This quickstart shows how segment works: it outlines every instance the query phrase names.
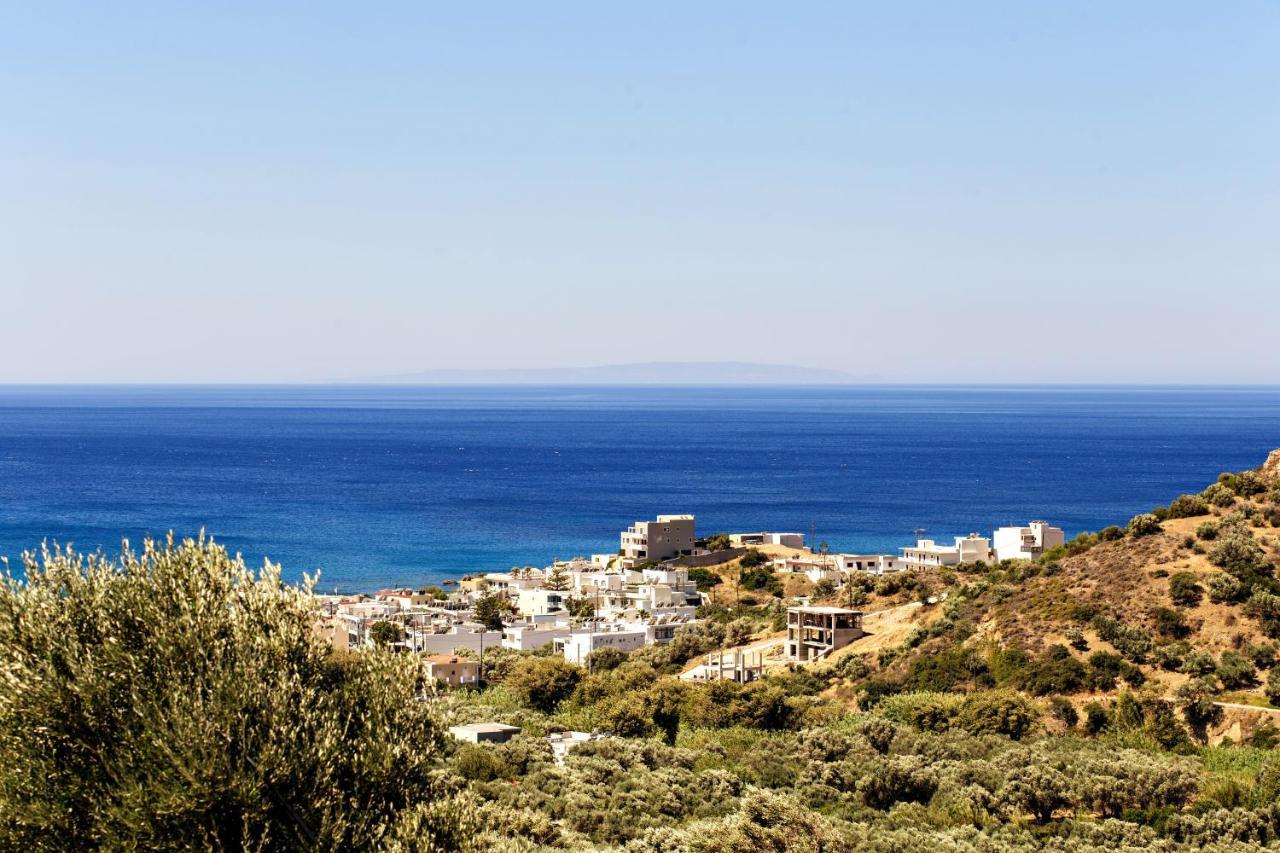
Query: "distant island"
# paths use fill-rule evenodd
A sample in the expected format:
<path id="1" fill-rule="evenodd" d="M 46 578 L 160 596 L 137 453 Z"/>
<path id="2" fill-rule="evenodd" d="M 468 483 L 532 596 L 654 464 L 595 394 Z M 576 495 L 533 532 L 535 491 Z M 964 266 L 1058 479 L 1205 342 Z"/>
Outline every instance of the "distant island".
<path id="1" fill-rule="evenodd" d="M 360 380 L 379 384 L 524 385 L 744 385 L 848 384 L 872 380 L 837 370 L 786 365 L 739 362 L 647 362 L 581 367 L 486 369 L 439 369 Z"/>

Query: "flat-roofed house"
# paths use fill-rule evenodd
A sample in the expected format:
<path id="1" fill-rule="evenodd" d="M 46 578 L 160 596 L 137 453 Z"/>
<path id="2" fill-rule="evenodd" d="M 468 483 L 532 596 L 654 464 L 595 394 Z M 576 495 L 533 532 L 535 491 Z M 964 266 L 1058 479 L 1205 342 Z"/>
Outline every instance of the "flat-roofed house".
<path id="1" fill-rule="evenodd" d="M 452 655 L 439 654 L 425 656 L 424 660 L 427 677 L 451 687 L 478 686 L 480 671 L 480 663 Z"/>
<path id="2" fill-rule="evenodd" d="M 985 562 L 991 559 L 990 540 L 975 533 L 962 537 L 956 537 L 954 546 L 941 545 L 930 539 L 918 539 L 914 547 L 903 547 L 900 563 L 905 569 L 932 569 L 964 563 Z"/>
<path id="3" fill-rule="evenodd" d="M 829 606 L 803 606 L 788 608 L 786 649 L 788 660 L 805 662 L 822 659 L 863 636 L 861 611 Z"/>
<path id="4" fill-rule="evenodd" d="M 521 731 L 520 727 L 491 722 L 461 725 L 450 727 L 448 731 L 454 738 L 475 744 L 486 743 L 505 743 Z"/>
<path id="5" fill-rule="evenodd" d="M 1065 531 L 1039 520 L 1030 522 L 1027 527 L 1003 527 L 994 531 L 993 544 L 996 560 L 1001 561 L 1009 559 L 1035 560 L 1042 556 L 1044 552 L 1065 543 Z"/>

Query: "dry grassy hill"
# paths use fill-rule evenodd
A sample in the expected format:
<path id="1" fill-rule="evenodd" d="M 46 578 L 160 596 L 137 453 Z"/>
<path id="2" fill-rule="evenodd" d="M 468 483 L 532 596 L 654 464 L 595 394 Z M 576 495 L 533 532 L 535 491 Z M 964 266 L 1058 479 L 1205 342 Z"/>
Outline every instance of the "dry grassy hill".
<path id="1" fill-rule="evenodd" d="M 1216 726 L 1239 721 L 1212 708 L 1213 703 L 1280 704 L 1280 490 L 1280 453 L 1277 449 L 1258 470 L 1224 475 L 1199 495 L 1175 497 L 1171 504 L 1099 533 L 1083 536 L 1037 561 L 963 566 L 921 579 L 919 587 L 887 596 L 868 595 L 868 611 L 928 591 L 946 594 L 944 603 L 897 620 L 894 630 L 858 642 L 849 653 L 862 656 L 865 667 L 853 666 L 842 694 L 860 699 L 898 690 L 961 690 L 999 686 L 1046 698 L 1060 697 L 1080 709 L 1092 702 L 1106 704 L 1125 692 L 1153 701 L 1167 701 L 1192 717 L 1204 713 Z"/>

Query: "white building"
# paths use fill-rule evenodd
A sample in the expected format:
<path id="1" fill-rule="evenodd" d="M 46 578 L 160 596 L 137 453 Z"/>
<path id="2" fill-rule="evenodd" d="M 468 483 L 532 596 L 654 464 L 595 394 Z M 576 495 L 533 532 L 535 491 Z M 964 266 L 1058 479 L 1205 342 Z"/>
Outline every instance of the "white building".
<path id="1" fill-rule="evenodd" d="M 558 766 L 563 766 L 567 755 L 578 746 L 584 743 L 606 739 L 609 735 L 591 732 L 573 731 L 552 732 L 547 736 L 553 755 L 553 760 Z"/>
<path id="2" fill-rule="evenodd" d="M 520 590 L 515 597 L 516 606 L 522 616 L 539 616 L 558 613 L 565 611 L 570 592 L 538 588 Z"/>
<path id="3" fill-rule="evenodd" d="M 502 647 L 523 651 L 534 651 L 554 642 L 559 639 L 569 636 L 571 629 L 568 625 L 544 624 L 540 625 L 524 625 L 508 626 L 503 629 Z"/>
<path id="4" fill-rule="evenodd" d="M 1065 543 L 1064 531 L 1043 521 L 1031 521 L 1027 527 L 1003 527 L 994 531 L 993 544 L 996 560 L 1001 561 L 1011 559 L 1036 560 L 1046 551 Z"/>
<path id="5" fill-rule="evenodd" d="M 785 533 L 763 532 L 755 533 L 729 533 L 730 544 L 734 547 L 748 547 L 762 545 L 777 545 L 801 550 L 804 546 L 804 534 L 792 532 Z"/>
<path id="6" fill-rule="evenodd" d="M 691 515 L 659 515 L 656 521 L 638 521 L 620 535 L 620 547 L 623 559 L 631 564 L 652 560 L 661 561 L 684 555 L 692 554 L 695 548 L 695 517 Z"/>
<path id="7" fill-rule="evenodd" d="M 940 545 L 931 539 L 919 539 L 914 547 L 904 547 L 900 562 L 905 569 L 934 569 L 946 566 L 953 566 L 961 563 L 986 562 L 991 559 L 990 540 L 974 532 L 965 537 L 956 537 L 954 546 Z"/>
<path id="8" fill-rule="evenodd" d="M 564 658 L 569 663 L 584 665 L 592 652 L 605 648 L 614 648 L 627 654 L 646 645 L 647 633 L 644 626 L 629 625 L 625 623 L 607 624 L 597 626 L 592 630 L 577 631 L 554 641 L 556 647 L 562 650 Z"/>
<path id="9" fill-rule="evenodd" d="M 864 572 L 874 574 L 881 574 L 898 571 L 904 568 L 898 556 L 885 554 L 851 554 L 842 553 L 830 555 L 843 572 Z"/>

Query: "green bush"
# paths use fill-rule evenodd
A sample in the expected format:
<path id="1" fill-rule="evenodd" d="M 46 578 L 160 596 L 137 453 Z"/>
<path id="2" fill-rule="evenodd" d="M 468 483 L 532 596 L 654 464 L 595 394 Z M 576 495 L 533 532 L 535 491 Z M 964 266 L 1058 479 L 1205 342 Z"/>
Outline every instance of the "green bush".
<path id="1" fill-rule="evenodd" d="M 1204 490 L 1201 496 L 1209 503 L 1214 506 L 1221 508 L 1231 507 L 1235 502 L 1235 495 L 1231 490 L 1220 483 L 1214 483 Z"/>
<path id="2" fill-rule="evenodd" d="M 503 682 L 505 687 L 513 693 L 526 705 L 536 710 L 551 713 L 559 703 L 571 695 L 582 677 L 582 669 L 557 658 L 526 658 L 519 661 L 513 666 Z"/>
<path id="3" fill-rule="evenodd" d="M 1145 513 L 1133 517 L 1129 522 L 1126 528 L 1129 535 L 1138 538 L 1156 534 L 1162 531 L 1159 519 L 1153 514 Z"/>
<path id="4" fill-rule="evenodd" d="M 1168 507 L 1168 518 L 1180 518 L 1191 517 L 1208 514 L 1210 506 L 1202 496 L 1185 494 L 1175 499 Z"/>
<path id="5" fill-rule="evenodd" d="M 1217 538 L 1221 527 L 1220 522 L 1212 519 L 1203 522 L 1198 525 L 1196 529 L 1196 534 L 1199 538 L 1207 541 L 1211 541 Z"/>
<path id="6" fill-rule="evenodd" d="M 1199 585 L 1197 576 L 1189 572 L 1179 572 L 1172 575 L 1169 579 L 1169 592 L 1171 600 L 1175 605 L 1183 607 L 1196 607 L 1202 602 L 1203 588 Z"/>

